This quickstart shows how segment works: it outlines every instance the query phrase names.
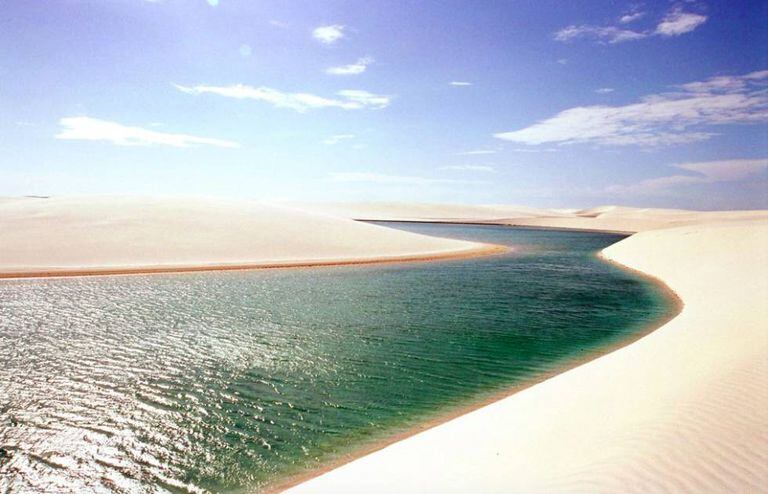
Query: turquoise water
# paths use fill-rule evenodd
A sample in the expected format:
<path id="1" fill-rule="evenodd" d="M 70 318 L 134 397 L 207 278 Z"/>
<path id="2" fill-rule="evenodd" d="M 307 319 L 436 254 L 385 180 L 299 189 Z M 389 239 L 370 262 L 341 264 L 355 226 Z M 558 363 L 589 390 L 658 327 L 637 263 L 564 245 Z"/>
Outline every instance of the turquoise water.
<path id="1" fill-rule="evenodd" d="M 671 304 L 654 285 L 596 259 L 593 254 L 623 236 L 477 226 L 395 224 L 396 228 L 516 246 L 514 254 L 458 261 L 308 269 L 1 281 L 0 295 L 0 492 L 250 491 L 459 407 L 563 367 L 591 352 L 636 334 L 671 311 Z"/>

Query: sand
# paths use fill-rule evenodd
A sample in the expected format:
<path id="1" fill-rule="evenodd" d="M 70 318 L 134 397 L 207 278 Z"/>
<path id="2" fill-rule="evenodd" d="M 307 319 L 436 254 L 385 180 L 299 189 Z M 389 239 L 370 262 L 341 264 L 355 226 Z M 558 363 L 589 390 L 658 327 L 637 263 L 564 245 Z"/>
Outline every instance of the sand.
<path id="1" fill-rule="evenodd" d="M 690 225 L 715 223 L 723 221 L 732 222 L 760 220 L 768 220 L 768 211 L 696 211 L 642 208 L 633 208 L 610 206 L 606 207 L 578 211 L 569 216 L 562 217 L 514 218 L 498 221 L 496 223 L 517 226 L 524 226 L 623 232 L 629 233 Z"/>
<path id="2" fill-rule="evenodd" d="M 425 236 L 321 214 L 247 201 L 228 201 L 216 199 L 129 198 L 124 197 L 63 197 L 59 198 L 6 198 L 0 201 L 0 277 L 106 274 L 232 269 L 419 260 L 467 256 L 498 252 L 499 248 L 483 244 Z"/>
<path id="3" fill-rule="evenodd" d="M 312 211 L 321 211 L 327 214 L 361 220 L 389 221 L 444 222 L 473 223 L 502 222 L 508 218 L 529 218 L 568 217 L 572 215 L 556 210 L 531 208 L 523 206 L 499 205 L 471 205 L 428 203 L 384 202 L 357 202 L 353 203 L 288 203 L 289 206 Z"/>
<path id="4" fill-rule="evenodd" d="M 354 203 L 294 203 L 293 206 L 338 216 L 360 220 L 495 224 L 517 226 L 571 229 L 633 233 L 647 230 L 721 221 L 736 221 L 762 219 L 768 220 L 768 211 L 703 211 L 605 206 L 587 209 L 540 209 L 521 206 L 495 205 L 469 205 L 416 203 L 360 202 Z"/>
<path id="5" fill-rule="evenodd" d="M 756 492 L 768 486 L 768 212 L 702 212 L 606 207 L 584 210 L 540 210 L 507 206 L 473 206 L 360 204 L 346 212 L 342 205 L 305 211 L 244 201 L 94 197 L 88 198 L 0 199 L 0 276 L 17 276 L 253 267 L 439 258 L 493 252 L 487 245 L 423 236 L 352 221 L 348 218 L 470 222 L 641 232 L 605 249 L 604 258 L 658 278 L 676 292 L 685 304 L 680 314 L 662 327 L 631 344 L 498 401 L 396 443 L 294 487 L 291 492 Z"/>
<path id="6" fill-rule="evenodd" d="M 290 489 L 291 493 L 356 492 L 586 492 L 764 492 L 768 483 L 768 224 L 766 211 L 709 213 L 608 207 L 572 213 L 571 221 L 561 218 L 526 219 L 527 226 L 550 226 L 628 231 L 647 230 L 604 249 L 604 258 L 661 279 L 683 300 L 682 312 L 660 328 L 629 345 L 503 399 L 370 454 Z"/>

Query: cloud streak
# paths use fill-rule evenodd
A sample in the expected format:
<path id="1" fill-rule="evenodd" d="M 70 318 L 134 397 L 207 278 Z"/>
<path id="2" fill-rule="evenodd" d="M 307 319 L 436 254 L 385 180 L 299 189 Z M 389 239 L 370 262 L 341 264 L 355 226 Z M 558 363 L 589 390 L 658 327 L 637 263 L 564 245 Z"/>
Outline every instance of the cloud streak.
<path id="1" fill-rule="evenodd" d="M 338 108 L 345 110 L 380 109 L 387 107 L 391 101 L 391 96 L 375 94 L 362 90 L 343 90 L 335 92 L 336 98 L 329 98 L 303 92 L 295 93 L 285 92 L 264 86 L 256 87 L 240 84 L 225 86 L 211 86 L 207 85 L 185 86 L 173 84 L 177 89 L 188 94 L 198 95 L 206 93 L 236 99 L 247 99 L 265 102 L 279 108 L 287 108 L 302 113 L 313 109 Z"/>
<path id="2" fill-rule="evenodd" d="M 740 76 L 721 76 L 704 81 L 688 83 L 677 87 L 678 91 L 647 96 L 637 103 L 621 106 L 591 106 L 577 107 L 565 110 L 552 117 L 520 130 L 497 133 L 495 137 L 504 140 L 532 145 L 589 143 L 614 146 L 629 145 L 653 146 L 688 143 L 705 140 L 715 135 L 710 128 L 717 125 L 758 123 L 768 121 L 768 96 L 765 89 L 768 84 L 768 71 L 760 71 Z"/>
<path id="3" fill-rule="evenodd" d="M 477 155 L 494 154 L 498 152 L 496 150 L 482 149 L 478 149 L 476 150 L 472 150 L 464 152 L 456 153 L 459 155 Z"/>
<path id="4" fill-rule="evenodd" d="M 373 63 L 373 59 L 370 57 L 365 57 L 357 60 L 355 63 L 341 66 L 327 68 L 325 72 L 331 75 L 358 75 L 364 73 L 369 65 Z"/>
<path id="5" fill-rule="evenodd" d="M 448 179 L 431 178 L 416 176 L 393 175 L 370 172 L 337 172 L 330 175 L 329 180 L 335 182 L 373 183 L 380 184 L 422 185 L 439 184 L 444 184 L 467 183 L 467 181 Z"/>
<path id="6" fill-rule="evenodd" d="M 334 44 L 345 36 L 344 32 L 345 26 L 337 24 L 333 25 L 319 26 L 312 31 L 313 38 L 324 44 L 329 45 Z"/>
<path id="7" fill-rule="evenodd" d="M 668 37 L 673 36 L 678 36 L 692 31 L 707 21 L 707 17 L 699 14 L 683 12 L 681 9 L 676 9 L 666 15 L 656 27 L 655 34 Z"/>
<path id="8" fill-rule="evenodd" d="M 605 42 L 612 44 L 641 39 L 648 37 L 646 33 L 610 26 L 572 25 L 564 28 L 558 31 L 554 34 L 555 41 L 567 42 L 581 38 L 592 39 Z"/>
<path id="9" fill-rule="evenodd" d="M 635 12 L 631 12 L 627 14 L 622 15 L 619 19 L 619 23 L 624 24 L 631 23 L 644 17 L 646 13 L 637 11 Z"/>
<path id="10" fill-rule="evenodd" d="M 681 8 L 676 8 L 666 14 L 659 22 L 653 30 L 639 31 L 616 26 L 572 25 L 566 27 L 554 33 L 553 37 L 556 41 L 569 42 L 578 39 L 591 39 L 603 43 L 613 44 L 644 39 L 653 36 L 670 37 L 679 36 L 693 31 L 708 20 L 707 16 L 689 12 L 684 12 Z M 643 13 L 637 12 L 625 15 L 619 18 L 619 24 L 625 24 L 630 23 L 643 17 Z"/>
<path id="11" fill-rule="evenodd" d="M 452 165 L 446 166 L 440 168 L 441 170 L 464 171 L 491 172 L 495 171 L 492 166 L 482 165 Z"/>
<path id="12" fill-rule="evenodd" d="M 353 134 L 336 134 L 329 137 L 323 140 L 323 144 L 330 145 L 334 145 L 344 140 L 354 139 L 356 136 Z"/>
<path id="13" fill-rule="evenodd" d="M 635 184 L 627 185 L 614 185 L 607 188 L 607 192 L 617 194 L 648 195 L 659 194 L 679 186 L 707 184 L 726 182 L 739 182 L 750 178 L 768 169 L 768 157 L 759 159 L 738 159 L 715 161 L 682 163 L 673 165 L 673 167 L 685 171 L 692 172 L 692 174 L 684 175 L 679 174 L 666 176 L 645 180 Z"/>
<path id="14" fill-rule="evenodd" d="M 103 141 L 122 146 L 163 145 L 175 147 L 190 147 L 200 145 L 228 148 L 238 148 L 239 144 L 232 141 L 195 136 L 184 134 L 178 134 L 159 132 L 138 127 L 127 126 L 114 122 L 82 116 L 62 118 L 59 122 L 62 128 L 55 138 L 65 140 L 80 140 Z"/>

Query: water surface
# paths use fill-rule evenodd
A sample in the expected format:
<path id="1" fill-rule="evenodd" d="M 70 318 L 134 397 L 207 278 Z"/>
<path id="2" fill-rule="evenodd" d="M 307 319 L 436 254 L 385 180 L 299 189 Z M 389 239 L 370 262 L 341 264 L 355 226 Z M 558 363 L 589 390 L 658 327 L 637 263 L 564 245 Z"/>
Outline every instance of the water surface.
<path id="1" fill-rule="evenodd" d="M 594 253 L 623 237 L 619 235 L 477 226 L 396 224 L 400 228 L 431 234 L 514 245 L 518 250 L 509 255 L 455 261 L 347 267 L 1 281 L 0 295 L 0 492 L 222 492 L 251 491 L 447 412 L 556 370 L 595 351 L 632 336 L 664 316 L 672 307 L 655 285 L 596 259 Z"/>

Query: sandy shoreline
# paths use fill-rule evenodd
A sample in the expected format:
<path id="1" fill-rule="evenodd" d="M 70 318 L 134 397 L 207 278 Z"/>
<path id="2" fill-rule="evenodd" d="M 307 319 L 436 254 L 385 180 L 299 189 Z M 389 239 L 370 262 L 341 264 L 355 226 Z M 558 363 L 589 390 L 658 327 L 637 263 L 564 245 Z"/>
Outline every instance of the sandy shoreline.
<path id="1" fill-rule="evenodd" d="M 87 269 L 10 272 L 0 272 L 0 279 L 54 278 L 59 277 L 104 276 L 158 274 L 221 271 L 241 271 L 267 269 L 285 269 L 360 265 L 387 264 L 456 260 L 497 255 L 510 252 L 509 248 L 502 246 L 490 245 L 482 246 L 461 251 L 438 253 L 428 253 L 387 257 L 346 259 L 304 260 L 273 262 L 267 261 L 249 264 L 239 264 L 223 265 L 209 264 L 185 266 L 145 266 L 117 268 L 95 268 Z"/>
<path id="2" fill-rule="evenodd" d="M 537 385 L 567 371 L 585 364 L 611 352 L 632 344 L 668 323 L 682 311 L 683 303 L 676 293 L 660 280 L 642 272 L 598 256 L 621 269 L 627 270 L 655 285 L 671 303 L 670 309 L 663 317 L 639 331 L 621 340 L 592 351 L 582 357 L 565 362 L 562 366 L 550 372 L 542 374 L 533 379 L 494 393 L 483 399 L 450 410 L 409 428 L 363 446 L 315 468 L 298 473 L 267 487 L 259 492 L 270 493 L 284 492 L 363 457 L 377 452 L 389 446 L 431 429 L 512 396 L 522 391 Z"/>
<path id="3" fill-rule="evenodd" d="M 139 274 L 324 266 L 442 260 L 495 254 L 509 250 L 504 247 L 422 235 L 327 215 L 246 201 L 189 199 L 104 197 L 40 198 L 7 199 L 0 203 L 0 278 L 13 278 Z"/>
<path id="4" fill-rule="evenodd" d="M 611 245 L 601 255 L 608 261 L 656 277 L 680 296 L 685 305 L 679 315 L 634 342 L 486 406 L 392 444 L 289 489 L 289 492 L 344 492 L 354 488 L 372 492 L 468 492 L 657 492 L 662 491 L 753 492 L 768 484 L 768 301 L 768 221 L 747 219 L 740 213 L 716 220 L 689 212 L 683 227 L 669 225 L 669 218 L 642 218 L 643 223 L 656 223 L 658 227 Z M 547 226 L 543 219 L 534 226 Z"/>
<path id="5" fill-rule="evenodd" d="M 374 223 L 410 223 L 444 225 L 448 225 L 452 224 L 459 225 L 486 226 L 507 226 L 521 229 L 536 230 L 563 231 L 573 231 L 590 233 L 602 233 L 617 234 L 629 236 L 638 232 L 634 230 L 605 229 L 596 227 L 583 227 L 575 225 L 569 226 L 549 226 L 546 219 L 539 219 L 535 221 L 541 224 L 527 224 L 507 223 L 495 220 L 485 221 L 473 220 L 461 221 L 457 219 L 447 220 L 426 220 L 414 219 L 392 220 L 371 219 L 363 218 L 354 218 L 358 221 Z"/>

